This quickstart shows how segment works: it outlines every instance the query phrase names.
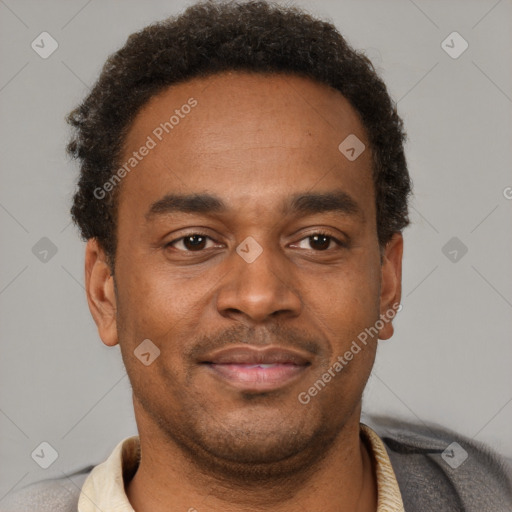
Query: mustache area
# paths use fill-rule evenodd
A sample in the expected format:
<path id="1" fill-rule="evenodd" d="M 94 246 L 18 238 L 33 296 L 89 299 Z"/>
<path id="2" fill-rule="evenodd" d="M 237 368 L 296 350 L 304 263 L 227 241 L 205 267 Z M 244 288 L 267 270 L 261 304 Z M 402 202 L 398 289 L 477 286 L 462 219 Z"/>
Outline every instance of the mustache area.
<path id="1" fill-rule="evenodd" d="M 275 325 L 255 328 L 242 325 L 237 325 L 214 334 L 200 335 L 185 351 L 185 358 L 192 364 L 206 362 L 210 353 L 234 346 L 242 347 L 246 346 L 258 349 L 265 349 L 265 347 L 276 347 L 284 349 L 296 350 L 310 354 L 313 358 L 319 356 L 328 357 L 329 347 L 327 340 L 319 339 L 319 335 L 310 335 L 303 329 L 285 327 Z"/>

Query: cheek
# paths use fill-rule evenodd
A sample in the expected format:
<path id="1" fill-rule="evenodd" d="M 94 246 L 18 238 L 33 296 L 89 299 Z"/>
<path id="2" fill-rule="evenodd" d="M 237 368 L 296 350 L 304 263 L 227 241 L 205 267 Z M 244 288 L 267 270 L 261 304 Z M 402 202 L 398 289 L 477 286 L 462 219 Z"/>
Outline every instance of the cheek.
<path id="1" fill-rule="evenodd" d="M 369 329 L 379 318 L 378 288 L 368 275 L 354 271 L 331 276 L 327 283 L 316 282 L 316 287 L 309 290 L 308 298 L 310 302 L 309 311 L 311 315 L 311 322 L 318 326 L 329 345 L 329 354 L 327 359 L 315 369 L 307 392 L 321 397 L 319 402 L 328 407 L 333 403 L 340 405 L 336 413 L 342 416 L 348 414 L 356 404 L 361 396 L 374 363 L 378 338 L 368 333 Z M 319 381 L 329 381 L 325 388 Z"/>
<path id="2" fill-rule="evenodd" d="M 304 292 L 302 296 L 306 312 L 313 315 L 331 331 L 331 336 L 344 340 L 351 336 L 356 335 L 363 329 L 376 321 L 379 317 L 380 273 L 376 270 L 375 265 L 365 264 L 360 264 L 362 260 L 352 258 L 343 266 L 332 269 L 327 273 L 314 275 L 304 272 L 302 276 L 298 276 Z"/>
<path id="3" fill-rule="evenodd" d="M 167 334 L 178 329 L 180 325 L 193 315 L 195 310 L 205 296 L 205 287 L 201 286 L 194 280 L 184 280 L 176 277 L 177 270 L 170 272 L 168 268 L 164 270 L 156 268 L 151 269 L 146 266 L 139 269 L 122 278 L 123 288 L 120 292 L 121 307 L 119 312 L 122 316 L 125 330 L 133 336 L 148 338 L 165 339 Z"/>
<path id="4" fill-rule="evenodd" d="M 124 275 L 122 279 L 123 287 L 119 290 L 118 311 L 118 332 L 123 360 L 134 391 L 139 400 L 145 401 L 146 405 L 158 397 L 168 404 L 174 403 L 182 389 L 186 378 L 186 369 L 183 364 L 183 350 L 188 338 L 183 331 L 192 313 L 189 301 L 193 299 L 186 289 L 182 290 L 169 276 L 157 271 L 147 268 Z M 143 354 L 150 353 L 145 365 Z M 151 340 L 150 345 L 144 340 Z M 142 352 L 141 346 L 147 347 Z"/>
<path id="5" fill-rule="evenodd" d="M 135 387 L 144 393 L 144 387 L 151 385 L 155 390 L 165 382 L 176 393 L 185 385 L 188 373 L 184 355 L 197 338 L 198 326 L 210 306 L 211 297 L 208 293 L 215 284 L 215 276 L 208 273 L 195 279 L 185 278 L 176 270 L 170 273 L 169 268 L 148 267 L 122 275 L 123 290 L 119 290 L 118 332 L 123 359 Z M 146 367 L 135 356 L 134 351 L 147 338 L 160 350 L 158 356 L 150 366 Z"/>
<path id="6" fill-rule="evenodd" d="M 368 335 L 368 330 L 379 318 L 379 305 L 380 279 L 379 268 L 375 263 L 371 264 L 368 254 L 361 253 L 358 258 L 352 258 L 342 267 L 323 276 L 304 277 L 307 291 L 304 298 L 311 323 L 318 326 L 329 345 L 329 357 L 315 372 L 313 380 L 327 378 L 331 382 L 322 393 L 324 401 L 337 400 L 341 395 L 351 403 L 351 397 L 356 398 L 360 396 L 372 368 L 376 352 L 377 340 L 373 331 Z M 348 412 L 343 409 L 339 414 Z"/>

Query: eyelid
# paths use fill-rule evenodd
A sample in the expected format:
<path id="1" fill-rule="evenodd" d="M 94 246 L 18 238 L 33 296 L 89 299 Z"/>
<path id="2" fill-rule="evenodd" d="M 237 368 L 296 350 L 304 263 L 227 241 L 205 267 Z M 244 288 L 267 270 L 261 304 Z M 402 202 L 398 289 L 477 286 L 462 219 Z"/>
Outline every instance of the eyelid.
<path id="1" fill-rule="evenodd" d="M 210 240 L 218 244 L 220 242 L 217 242 L 214 238 L 207 234 L 203 232 L 197 231 L 191 231 L 187 233 L 164 244 L 165 249 L 166 248 L 175 244 L 183 240 L 188 237 L 196 235 Z M 204 252 L 204 248 L 202 251 L 187 251 L 179 250 L 179 252 Z"/>
<path id="2" fill-rule="evenodd" d="M 311 237 L 315 235 L 319 235 L 324 236 L 330 239 L 338 245 L 338 248 L 348 248 L 350 242 L 341 240 L 339 237 L 332 234 L 328 231 L 321 229 L 312 230 L 311 233 L 301 237 L 298 242 L 294 242 L 294 244 L 302 242 L 302 241 Z M 325 252 L 331 252 L 327 250 L 321 251 L 315 251 L 313 248 L 309 250 L 320 253 Z"/>

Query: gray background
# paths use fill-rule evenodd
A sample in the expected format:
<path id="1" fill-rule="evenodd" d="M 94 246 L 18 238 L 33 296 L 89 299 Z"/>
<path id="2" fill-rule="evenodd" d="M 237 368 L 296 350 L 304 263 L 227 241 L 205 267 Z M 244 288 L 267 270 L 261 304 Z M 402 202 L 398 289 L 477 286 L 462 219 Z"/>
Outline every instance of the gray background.
<path id="1" fill-rule="evenodd" d="M 395 337 L 380 343 L 377 363 L 363 399 L 366 413 L 386 413 L 417 422 L 437 422 L 487 444 L 512 457 L 512 337 L 512 231 L 511 227 L 512 193 L 512 141 L 511 1 L 341 1 L 293 2 L 333 21 L 353 46 L 367 51 L 384 78 L 406 124 L 409 140 L 406 148 L 415 194 L 411 207 L 412 226 L 405 231 L 403 309 L 395 321 Z M 108 349 L 100 341 L 88 310 L 83 287 L 83 245 L 70 221 L 68 212 L 78 168 L 66 158 L 64 148 L 69 134 L 64 118 L 92 86 L 107 55 L 120 47 L 131 32 L 181 10 L 189 1 L 28 1 L 0 0 L 1 75 L 0 80 L 0 125 L 1 163 L 0 217 L 2 252 L 0 271 L 0 432 L 0 501 L 10 491 L 35 481 L 103 461 L 122 438 L 136 433 L 129 384 L 117 347 Z M 53 445 L 59 457 L 49 469 L 41 469 L 30 456 L 43 440 Z M 50 32 L 60 46 L 48 59 L 42 59 L 30 46 L 42 31 Z M 455 30 L 470 44 L 458 59 L 450 58 L 440 43 Z M 52 241 L 58 252 L 46 256 L 31 249 L 45 236 Z M 442 249 L 455 236 L 455 246 Z M 461 243 L 469 250 L 462 257 Z"/>

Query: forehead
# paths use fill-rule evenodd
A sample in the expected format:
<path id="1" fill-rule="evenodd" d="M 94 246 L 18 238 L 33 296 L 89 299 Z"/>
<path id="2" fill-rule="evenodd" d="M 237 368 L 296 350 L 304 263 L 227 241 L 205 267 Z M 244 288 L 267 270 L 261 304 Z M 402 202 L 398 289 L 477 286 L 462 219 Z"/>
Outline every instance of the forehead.
<path id="1" fill-rule="evenodd" d="M 227 198 L 226 203 L 239 208 L 252 206 L 262 212 L 274 206 L 281 208 L 283 195 L 316 189 L 321 192 L 341 188 L 365 203 L 373 199 L 372 164 L 366 133 L 357 112 L 339 92 L 325 85 L 296 75 L 226 72 L 203 78 L 198 78 L 169 87 L 149 100 L 138 113 L 126 137 L 120 165 L 134 158 L 133 152 L 145 153 L 122 181 L 119 208 L 127 202 L 146 207 L 165 194 L 174 193 L 188 194 L 208 191 Z M 354 161 L 349 161 L 337 147 L 349 136 L 355 136 L 368 148 Z M 145 147 L 150 147 L 149 151 L 139 151 Z M 237 199 L 243 204 L 234 205 Z"/>

